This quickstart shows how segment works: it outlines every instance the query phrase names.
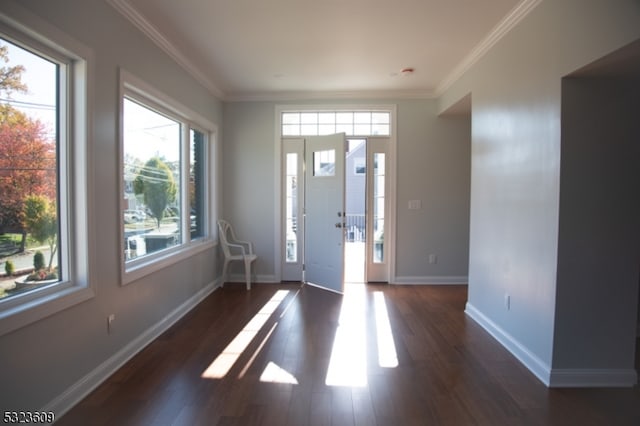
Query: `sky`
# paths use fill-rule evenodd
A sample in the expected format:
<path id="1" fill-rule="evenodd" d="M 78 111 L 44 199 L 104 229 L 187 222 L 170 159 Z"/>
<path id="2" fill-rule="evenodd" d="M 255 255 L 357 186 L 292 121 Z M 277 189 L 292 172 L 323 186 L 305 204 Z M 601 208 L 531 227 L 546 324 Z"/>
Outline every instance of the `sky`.
<path id="1" fill-rule="evenodd" d="M 45 125 L 49 136 L 53 137 L 55 133 L 56 77 L 56 65 L 48 60 L 35 55 L 0 38 L 0 45 L 7 45 L 9 49 L 9 62 L 1 65 L 11 67 L 17 65 L 23 65 L 26 69 L 22 75 L 22 80 L 28 87 L 28 93 L 12 92 L 9 103 L 32 118 L 41 120 Z M 2 94 L 2 103 L 8 102 L 4 94 Z"/>
<path id="2" fill-rule="evenodd" d="M 124 105 L 124 120 L 123 124 L 124 148 L 125 154 L 145 161 L 154 156 L 162 157 L 167 161 L 177 161 L 180 157 L 180 127 L 179 123 L 125 98 Z"/>
<path id="3" fill-rule="evenodd" d="M 56 64 L 19 47 L 0 37 L 0 45 L 5 45 L 9 47 L 9 62 L 0 66 L 9 66 L 22 65 L 26 68 L 22 75 L 22 80 L 28 87 L 28 93 L 13 92 L 8 100 L 4 95 L 0 98 L 0 102 L 7 102 L 32 118 L 40 120 L 46 126 L 48 137 L 55 138 L 56 100 Z M 164 158 L 168 161 L 177 161 L 180 157 L 179 145 L 180 127 L 178 123 L 166 117 L 125 99 L 124 106 L 124 143 L 125 153 L 139 159 L 143 162 L 156 155 Z"/>

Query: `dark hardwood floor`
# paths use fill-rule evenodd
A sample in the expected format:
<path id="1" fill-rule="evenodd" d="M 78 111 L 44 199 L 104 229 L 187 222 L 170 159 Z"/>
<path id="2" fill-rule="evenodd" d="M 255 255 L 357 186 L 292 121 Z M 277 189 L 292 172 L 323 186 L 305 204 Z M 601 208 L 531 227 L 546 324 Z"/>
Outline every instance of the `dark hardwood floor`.
<path id="1" fill-rule="evenodd" d="M 548 389 L 463 312 L 467 295 L 465 286 L 351 286 L 344 297 L 308 286 L 256 284 L 249 292 L 241 285 L 230 285 L 216 291 L 60 419 L 58 425 L 393 425 L 640 425 L 640 389 Z"/>

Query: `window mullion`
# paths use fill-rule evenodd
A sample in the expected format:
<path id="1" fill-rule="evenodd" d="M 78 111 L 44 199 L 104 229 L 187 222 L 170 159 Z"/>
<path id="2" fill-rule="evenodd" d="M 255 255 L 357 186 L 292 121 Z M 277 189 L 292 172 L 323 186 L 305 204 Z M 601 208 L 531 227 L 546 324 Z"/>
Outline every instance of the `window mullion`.
<path id="1" fill-rule="evenodd" d="M 190 130 L 190 126 L 186 123 L 182 121 L 181 128 L 181 136 L 180 181 L 180 211 L 182 243 L 187 243 L 191 240 L 190 231 L 189 184 L 190 170 L 190 140 L 189 136 Z"/>

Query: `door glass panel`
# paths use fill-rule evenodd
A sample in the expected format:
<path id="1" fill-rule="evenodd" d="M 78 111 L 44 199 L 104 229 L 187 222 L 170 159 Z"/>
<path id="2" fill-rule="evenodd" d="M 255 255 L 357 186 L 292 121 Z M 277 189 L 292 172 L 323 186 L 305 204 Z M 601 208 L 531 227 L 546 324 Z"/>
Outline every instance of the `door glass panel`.
<path id="1" fill-rule="evenodd" d="M 374 173 L 373 180 L 374 184 L 373 191 L 373 222 L 374 240 L 373 263 L 382 263 L 384 260 L 384 215 L 385 195 L 384 191 L 385 183 L 385 153 L 373 153 L 374 162 L 373 173 Z"/>
<path id="2" fill-rule="evenodd" d="M 282 116 L 282 121 L 283 125 L 290 125 L 299 124 L 300 122 L 300 113 L 283 113 Z"/>
<path id="3" fill-rule="evenodd" d="M 353 124 L 336 124 L 336 133 L 344 133 L 347 135 L 353 135 L 354 133 L 353 128 Z"/>
<path id="4" fill-rule="evenodd" d="M 286 208 L 285 212 L 286 216 L 286 241 L 285 254 L 286 262 L 290 263 L 294 263 L 298 261 L 297 256 L 297 219 L 298 189 L 297 174 L 298 166 L 298 153 L 288 153 L 286 157 Z"/>
<path id="5" fill-rule="evenodd" d="M 372 113 L 371 122 L 374 124 L 387 124 L 387 126 L 390 122 L 390 114 L 387 112 L 374 112 Z"/>
<path id="6" fill-rule="evenodd" d="M 371 134 L 374 135 L 379 135 L 388 136 L 390 133 L 389 124 L 373 124 L 371 127 Z"/>
<path id="7" fill-rule="evenodd" d="M 335 128 L 335 124 L 319 124 L 318 127 L 318 134 L 321 135 L 330 135 L 336 133 Z"/>
<path id="8" fill-rule="evenodd" d="M 335 176 L 335 150 L 325 150 L 323 151 L 317 151 L 313 153 L 313 163 L 314 167 L 313 172 L 313 176 Z"/>
<path id="9" fill-rule="evenodd" d="M 354 115 L 354 122 L 357 124 L 370 124 L 371 122 L 371 112 L 355 112 Z"/>
<path id="10" fill-rule="evenodd" d="M 283 136 L 295 136 L 300 135 L 300 125 L 298 124 L 283 124 Z"/>
<path id="11" fill-rule="evenodd" d="M 333 112 L 325 112 L 323 113 L 319 113 L 318 116 L 318 122 L 321 124 L 335 124 L 336 118 L 336 114 Z"/>
<path id="12" fill-rule="evenodd" d="M 355 124 L 354 127 L 354 134 L 357 135 L 367 135 L 372 134 L 371 131 L 371 125 L 369 124 Z"/>
<path id="13" fill-rule="evenodd" d="M 303 124 L 317 124 L 318 122 L 318 113 L 312 112 L 308 113 L 301 113 L 300 116 L 300 122 Z"/>

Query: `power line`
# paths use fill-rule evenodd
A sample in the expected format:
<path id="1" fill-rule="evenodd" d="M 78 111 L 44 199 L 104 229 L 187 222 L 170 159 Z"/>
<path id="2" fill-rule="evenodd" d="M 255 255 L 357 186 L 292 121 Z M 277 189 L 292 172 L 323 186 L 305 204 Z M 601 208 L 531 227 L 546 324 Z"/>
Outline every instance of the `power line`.
<path id="1" fill-rule="evenodd" d="M 38 109 L 54 110 L 56 109 L 56 105 L 47 104 L 24 101 L 11 100 L 13 99 L 0 98 L 0 101 L 19 107 Z"/>

